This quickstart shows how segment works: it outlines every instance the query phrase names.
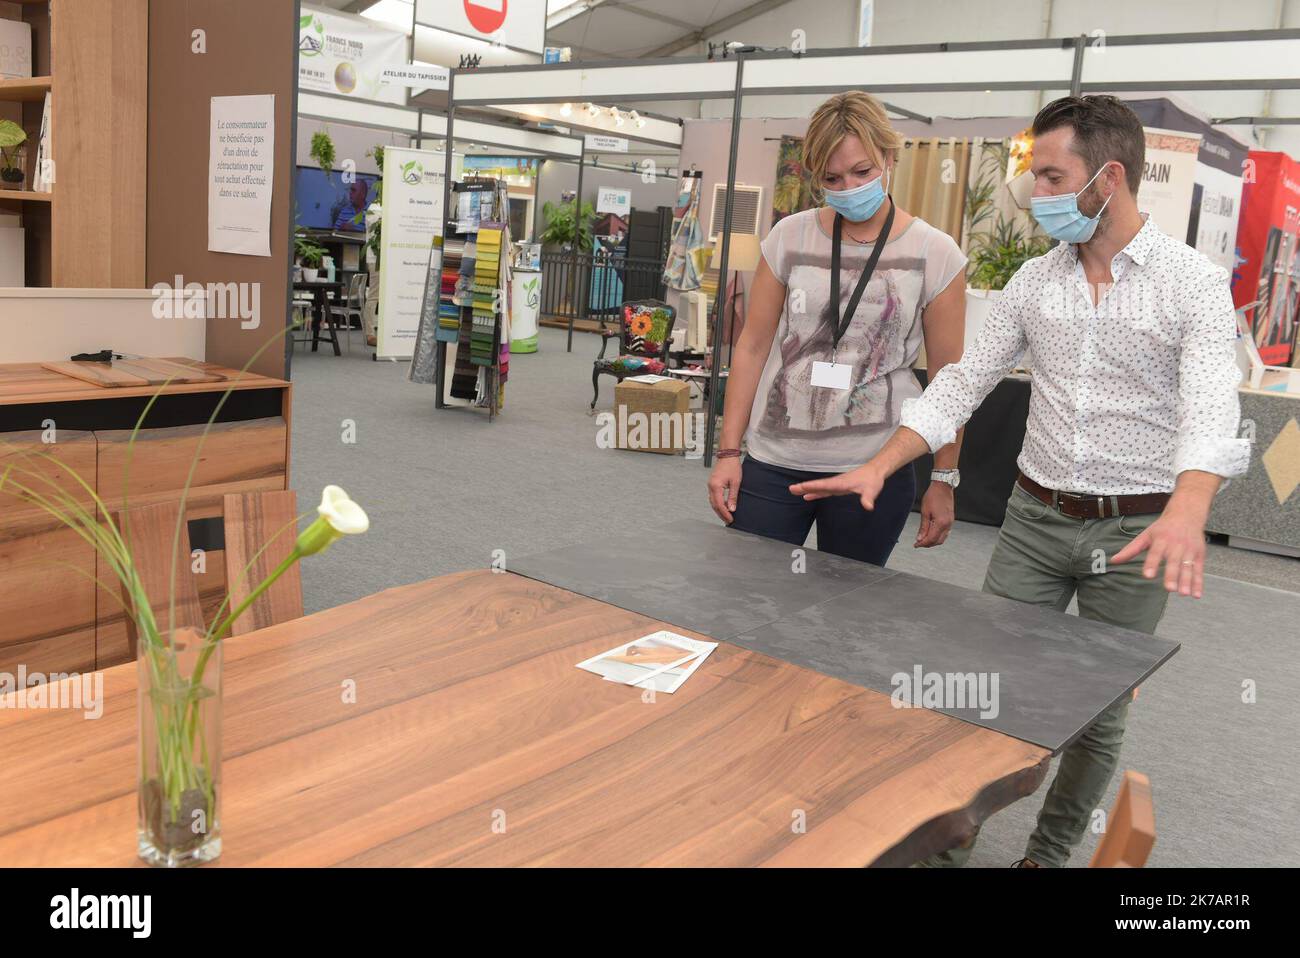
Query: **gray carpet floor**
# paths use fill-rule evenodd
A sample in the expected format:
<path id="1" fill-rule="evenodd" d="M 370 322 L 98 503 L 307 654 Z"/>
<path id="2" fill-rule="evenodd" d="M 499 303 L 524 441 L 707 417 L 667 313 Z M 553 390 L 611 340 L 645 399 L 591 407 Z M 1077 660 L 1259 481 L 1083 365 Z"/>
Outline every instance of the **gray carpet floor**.
<path id="1" fill-rule="evenodd" d="M 357 332 L 351 349 L 339 357 L 298 347 L 293 362 L 294 397 L 292 482 L 304 512 L 313 506 L 324 483 L 339 484 L 367 509 L 372 530 L 305 562 L 302 570 L 306 611 L 314 612 L 397 585 L 504 560 L 626 529 L 660 517 L 717 522 L 706 501 L 706 472 L 700 460 L 598 448 L 596 419 L 588 415 L 591 361 L 600 347 L 594 335 L 575 334 L 574 352 L 565 353 L 563 332 L 542 328 L 538 354 L 512 356 L 503 414 L 490 424 L 485 409 L 434 409 L 432 388 L 406 382 L 406 364 L 372 362 Z M 1182 643 L 1182 650 L 1143 686 L 1130 715 L 1121 767 L 1144 771 L 1152 780 L 1158 835 L 1150 866 L 1300 866 L 1300 769 L 1295 745 L 1300 728 L 1300 629 L 1300 561 L 1211 546 L 1205 599 L 1172 598 L 1158 632 Z M 998 530 L 961 522 L 940 549 L 914 550 L 915 514 L 889 563 L 895 568 L 978 589 Z M 1021 856 L 1047 785 L 1037 794 L 998 813 L 985 824 L 970 865 L 1004 867 Z M 1089 833 L 1070 863 L 1085 866 L 1098 837 Z M 606 379 L 597 409 L 612 408 L 613 382 Z M 1109 808 L 1118 785 L 1114 781 L 1103 803 Z M 1254 702 L 1244 702 L 1246 687 L 1254 687 Z M 343 441 L 352 423 L 356 441 Z"/>

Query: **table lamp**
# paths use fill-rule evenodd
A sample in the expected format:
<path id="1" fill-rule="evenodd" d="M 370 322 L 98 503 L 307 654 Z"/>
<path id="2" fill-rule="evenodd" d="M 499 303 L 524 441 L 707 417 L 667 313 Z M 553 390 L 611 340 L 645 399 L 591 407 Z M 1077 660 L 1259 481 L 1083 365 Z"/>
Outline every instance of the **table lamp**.
<path id="1" fill-rule="evenodd" d="M 733 276 L 738 273 L 756 271 L 761 255 L 759 237 L 755 234 L 731 232 L 728 253 L 728 267 Z M 731 304 L 731 316 L 725 341 L 734 349 L 735 299 Z M 721 233 L 713 249 L 710 268 L 721 269 Z M 725 302 L 728 283 L 723 281 L 719 303 Z M 739 282 L 737 278 L 737 289 L 739 292 Z"/>

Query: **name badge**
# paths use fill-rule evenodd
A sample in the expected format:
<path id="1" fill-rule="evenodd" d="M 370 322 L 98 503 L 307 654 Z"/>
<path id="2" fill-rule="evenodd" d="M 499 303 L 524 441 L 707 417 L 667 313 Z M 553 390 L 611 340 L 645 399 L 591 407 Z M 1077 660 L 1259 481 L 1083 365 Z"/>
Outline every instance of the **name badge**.
<path id="1" fill-rule="evenodd" d="M 812 386 L 835 389 L 846 390 L 850 388 L 851 364 L 844 364 L 815 361 L 812 369 L 811 380 Z"/>

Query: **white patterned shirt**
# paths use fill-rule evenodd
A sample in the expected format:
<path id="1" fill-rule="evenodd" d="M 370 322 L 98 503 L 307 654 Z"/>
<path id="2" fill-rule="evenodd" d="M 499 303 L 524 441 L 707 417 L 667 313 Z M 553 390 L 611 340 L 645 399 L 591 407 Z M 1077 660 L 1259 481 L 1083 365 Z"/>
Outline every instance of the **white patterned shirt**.
<path id="1" fill-rule="evenodd" d="M 1100 496 L 1171 492 L 1179 472 L 1196 469 L 1228 478 L 1244 474 L 1249 464 L 1250 442 L 1238 437 L 1240 373 L 1235 362 L 1236 321 L 1226 270 L 1158 229 L 1149 216 L 1134 238 L 1111 262 L 1112 285 L 1095 307 L 1075 245 L 1064 243 L 1021 266 L 991 309 L 981 333 L 959 363 L 945 367 L 920 397 L 903 403 L 900 423 L 918 433 L 934 451 L 947 444 L 1028 345 L 1033 357 L 1031 396 L 1024 443 L 1017 463 L 1024 474 L 1041 485 L 1058 491 Z"/>

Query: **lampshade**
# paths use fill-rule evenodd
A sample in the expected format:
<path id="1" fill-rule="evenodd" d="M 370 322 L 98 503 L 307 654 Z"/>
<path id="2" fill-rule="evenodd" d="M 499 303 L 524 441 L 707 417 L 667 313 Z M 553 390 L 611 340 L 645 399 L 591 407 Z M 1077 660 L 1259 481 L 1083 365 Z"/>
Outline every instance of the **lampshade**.
<path id="1" fill-rule="evenodd" d="M 752 272 L 756 270 L 761 256 L 759 237 L 753 234 L 732 232 L 730 236 L 728 255 L 728 272 Z M 721 267 L 721 233 L 714 245 L 710 268 L 717 269 Z"/>

